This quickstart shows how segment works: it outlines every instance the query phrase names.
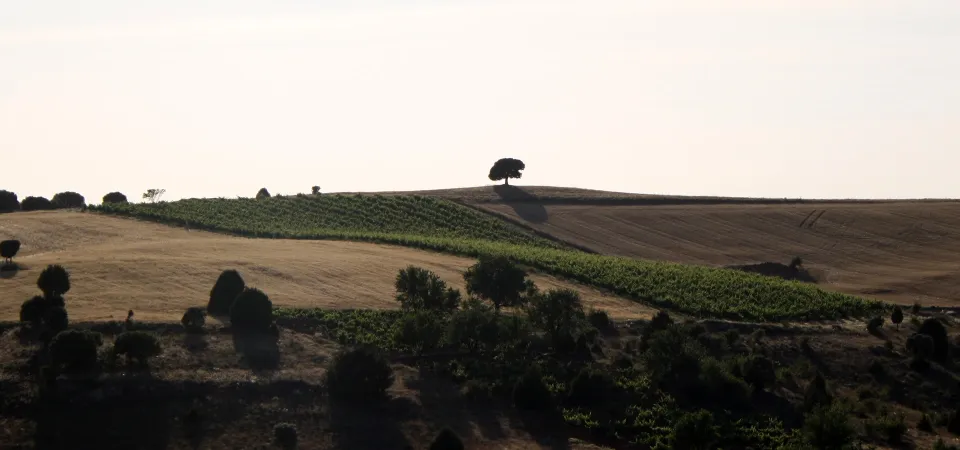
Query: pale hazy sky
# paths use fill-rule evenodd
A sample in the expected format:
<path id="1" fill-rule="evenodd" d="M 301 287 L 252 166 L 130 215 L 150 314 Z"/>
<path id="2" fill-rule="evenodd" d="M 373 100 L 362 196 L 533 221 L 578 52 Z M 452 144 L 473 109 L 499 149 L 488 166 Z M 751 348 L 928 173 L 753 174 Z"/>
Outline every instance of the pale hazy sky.
<path id="1" fill-rule="evenodd" d="M 149 187 L 167 188 L 168 198 L 252 195 L 261 187 L 285 194 L 305 192 L 316 183 L 326 192 L 425 189 L 493 184 L 485 178 L 491 163 L 501 157 L 517 157 L 528 163 L 521 185 L 557 185 L 646 193 L 796 197 L 960 197 L 960 0 L 660 0 L 171 0 L 150 2 L 127 0 L 0 0 L 0 186 L 24 197 L 74 189 L 96 203 L 105 192 L 119 190 L 134 198 Z"/>

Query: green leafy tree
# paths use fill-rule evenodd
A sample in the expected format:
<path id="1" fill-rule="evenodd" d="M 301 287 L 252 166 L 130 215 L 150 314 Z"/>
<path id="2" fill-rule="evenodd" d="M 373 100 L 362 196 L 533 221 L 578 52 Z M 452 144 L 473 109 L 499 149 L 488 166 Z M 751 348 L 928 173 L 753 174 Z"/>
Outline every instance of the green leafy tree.
<path id="1" fill-rule="evenodd" d="M 20 201 L 18 201 L 18 197 L 15 193 L 5 190 L 0 190 L 0 213 L 17 211 L 21 209 Z"/>
<path id="2" fill-rule="evenodd" d="M 272 197 L 271 196 L 269 192 L 266 188 L 262 188 L 257 192 L 256 197 L 256 199 L 259 200 L 264 199 Z"/>
<path id="3" fill-rule="evenodd" d="M 490 301 L 498 312 L 503 306 L 515 306 L 519 304 L 523 293 L 528 287 L 526 280 L 527 275 L 525 271 L 518 267 L 506 257 L 490 257 L 484 256 L 475 264 L 469 268 L 464 274 L 468 294 Z"/>
<path id="4" fill-rule="evenodd" d="M 504 185 L 509 185 L 509 178 L 519 179 L 523 176 L 521 172 L 525 169 L 525 165 L 521 160 L 512 158 L 502 158 L 494 163 L 490 170 L 488 177 L 490 180 L 495 181 L 504 180 Z"/>
<path id="5" fill-rule="evenodd" d="M 376 402 L 386 398 L 386 390 L 392 385 L 394 378 L 391 368 L 386 359 L 378 352 L 370 348 L 362 347 L 351 349 L 343 349 L 335 354 L 325 375 L 324 381 L 330 395 L 337 400 L 360 402 Z"/>
<path id="6" fill-rule="evenodd" d="M 311 191 L 312 194 L 315 195 L 320 195 L 321 191 L 320 193 L 321 189 L 320 186 L 312 186 Z"/>
<path id="7" fill-rule="evenodd" d="M 11 264 L 12 262 L 12 258 L 16 256 L 21 246 L 21 242 L 18 240 L 4 240 L 0 242 L 0 255 L 4 260 L 4 265 Z"/>
<path id="8" fill-rule="evenodd" d="M 142 199 L 147 201 L 151 203 L 155 203 L 158 202 L 165 192 L 165 189 L 159 189 L 155 188 L 153 189 L 149 189 L 142 194 Z"/>
<path id="9" fill-rule="evenodd" d="M 672 432 L 670 438 L 673 448 L 678 449 L 701 450 L 712 450 L 719 437 L 712 413 L 705 410 L 698 410 L 700 411 L 683 414 L 675 424 Z"/>
<path id="10" fill-rule="evenodd" d="M 569 289 L 552 289 L 534 298 L 527 307 L 527 313 L 531 323 L 536 327 L 544 331 L 550 336 L 555 339 L 563 334 L 570 335 L 579 330 L 585 322 L 586 318 L 580 296 L 577 292 Z"/>
<path id="11" fill-rule="evenodd" d="M 69 274 L 65 268 L 59 265 L 49 265 L 43 270 L 38 278 L 37 285 L 44 294 L 45 297 L 49 297 L 62 296 L 70 290 L 70 279 Z"/>
<path id="12" fill-rule="evenodd" d="M 139 364 L 145 366 L 149 358 L 159 355 L 162 350 L 159 340 L 155 335 L 142 331 L 127 331 L 119 335 L 116 340 L 114 345 L 113 352 L 116 355 L 124 355 L 130 361 L 135 361 Z"/>
<path id="13" fill-rule="evenodd" d="M 84 197 L 78 193 L 70 191 L 55 194 L 51 201 L 52 204 L 55 209 L 76 208 L 84 208 L 86 205 Z"/>
<path id="14" fill-rule="evenodd" d="M 53 209 L 52 202 L 44 197 L 34 196 L 27 196 L 21 203 L 21 211 L 28 211 L 49 210 Z"/>
<path id="15" fill-rule="evenodd" d="M 461 299 L 460 291 L 449 287 L 438 275 L 431 271 L 411 265 L 399 271 L 395 281 L 395 286 L 397 293 L 397 299 L 404 309 L 418 310 L 423 309 L 437 311 L 451 311 L 457 308 Z"/>
<path id="16" fill-rule="evenodd" d="M 495 346 L 498 342 L 499 331 L 498 316 L 490 307 L 475 299 L 470 299 L 463 303 L 463 308 L 452 315 L 447 328 L 446 338 L 449 343 L 459 347 L 464 347 L 473 353 Z"/>
<path id="17" fill-rule="evenodd" d="M 264 333 L 268 332 L 273 321 L 273 309 L 272 304 L 267 295 L 258 289 L 254 288 L 245 288 L 236 298 L 231 308 L 230 313 L 231 325 L 236 331 L 243 332 L 251 332 Z"/>
<path id="18" fill-rule="evenodd" d="M 394 341 L 398 344 L 411 348 L 418 354 L 437 348 L 443 338 L 446 324 L 436 313 L 428 311 L 413 311 L 405 314 L 396 322 L 394 332 Z"/>
<path id="19" fill-rule="evenodd" d="M 60 332 L 53 339 L 50 346 L 50 357 L 54 366 L 69 372 L 83 372 L 94 368 L 97 362 L 97 349 L 103 344 L 102 337 L 99 333 L 84 330 L 73 329 Z"/>
<path id="20" fill-rule="evenodd" d="M 102 203 L 106 204 L 107 203 L 127 203 L 128 201 L 127 197 L 123 194 L 119 192 L 112 192 L 105 195 L 102 199 Z"/>

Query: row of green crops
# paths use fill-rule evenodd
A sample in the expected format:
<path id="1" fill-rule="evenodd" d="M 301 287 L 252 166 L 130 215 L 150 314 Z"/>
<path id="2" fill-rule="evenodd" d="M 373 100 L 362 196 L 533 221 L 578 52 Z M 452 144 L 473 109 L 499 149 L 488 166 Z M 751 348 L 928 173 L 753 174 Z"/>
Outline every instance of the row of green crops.
<path id="1" fill-rule="evenodd" d="M 108 204 L 95 209 L 106 213 L 132 216 L 149 220 L 258 237 L 355 240 L 399 245 L 465 256 L 504 255 L 539 271 L 571 279 L 649 304 L 698 317 L 764 321 L 828 319 L 877 313 L 886 308 L 882 303 L 820 289 L 814 286 L 730 270 L 657 262 L 594 254 L 557 248 L 556 244 L 534 236 L 503 222 L 448 201 L 422 197 L 329 196 L 301 198 L 278 198 L 262 201 L 243 199 L 204 199 L 155 204 Z"/>

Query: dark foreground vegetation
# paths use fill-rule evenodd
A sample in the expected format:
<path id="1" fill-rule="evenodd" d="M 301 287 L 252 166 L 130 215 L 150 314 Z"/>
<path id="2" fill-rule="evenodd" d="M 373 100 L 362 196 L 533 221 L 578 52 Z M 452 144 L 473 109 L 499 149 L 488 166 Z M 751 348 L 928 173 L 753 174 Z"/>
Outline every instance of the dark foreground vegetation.
<path id="1" fill-rule="evenodd" d="M 285 309 L 274 307 L 267 293 L 246 285 L 240 273 L 226 270 L 212 287 L 207 307 L 188 308 L 179 324 L 139 323 L 131 310 L 126 322 L 71 324 L 68 320 L 70 273 L 61 266 L 48 266 L 38 278 L 39 295 L 23 303 L 20 324 L 4 324 L 0 345 L 0 367 L 5 448 L 370 448 L 482 448 L 519 430 L 553 448 L 568 448 L 569 437 L 613 448 L 668 449 L 842 449 L 881 445 L 902 448 L 930 448 L 941 434 L 947 442 L 960 431 L 952 318 L 921 316 L 921 308 L 893 311 L 890 327 L 881 315 L 854 328 L 767 326 L 681 320 L 661 312 L 648 322 L 613 323 L 604 311 L 585 310 L 577 292 L 565 289 L 540 291 L 521 268 L 504 258 L 483 257 L 464 274 L 467 293 L 450 287 L 434 273 L 413 266 L 400 271 L 395 280 L 398 311 Z"/>

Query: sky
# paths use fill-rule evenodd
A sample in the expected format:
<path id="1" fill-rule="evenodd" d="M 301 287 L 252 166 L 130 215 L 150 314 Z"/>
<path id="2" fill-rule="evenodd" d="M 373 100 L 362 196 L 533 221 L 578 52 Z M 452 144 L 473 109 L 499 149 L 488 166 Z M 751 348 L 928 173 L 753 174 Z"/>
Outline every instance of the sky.
<path id="1" fill-rule="evenodd" d="M 95 203 L 107 192 L 120 191 L 133 199 L 149 188 L 166 188 L 166 198 L 253 196 L 260 187 L 289 196 L 319 184 L 323 192 L 433 189 L 488 185 L 487 173 L 494 160 L 511 156 L 527 163 L 520 185 L 548 185 L 655 194 L 814 198 L 960 198 L 960 2 L 953 0 L 291 0 L 168 0 L 161 2 L 118 0 L 0 0 L 0 186 L 23 197 L 73 190 Z"/>

